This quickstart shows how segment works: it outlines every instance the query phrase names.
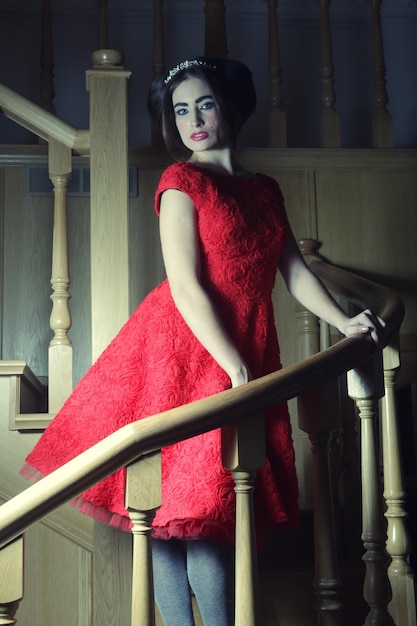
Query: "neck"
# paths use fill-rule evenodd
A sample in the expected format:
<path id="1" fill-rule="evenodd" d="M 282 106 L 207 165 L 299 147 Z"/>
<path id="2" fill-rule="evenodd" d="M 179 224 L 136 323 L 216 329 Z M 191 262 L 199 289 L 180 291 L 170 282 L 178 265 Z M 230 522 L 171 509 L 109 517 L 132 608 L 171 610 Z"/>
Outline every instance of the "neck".
<path id="1" fill-rule="evenodd" d="M 227 149 L 214 151 L 194 152 L 188 161 L 210 168 L 221 170 L 233 175 L 237 174 L 243 170 L 239 165 L 232 150 L 228 148 Z"/>

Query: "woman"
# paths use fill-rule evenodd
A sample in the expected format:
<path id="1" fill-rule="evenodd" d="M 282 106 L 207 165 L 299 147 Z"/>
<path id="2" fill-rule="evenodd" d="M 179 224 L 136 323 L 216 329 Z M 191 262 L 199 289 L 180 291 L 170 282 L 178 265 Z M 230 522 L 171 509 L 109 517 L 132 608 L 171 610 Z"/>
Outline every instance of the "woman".
<path id="1" fill-rule="evenodd" d="M 305 265 L 288 224 L 281 192 L 274 179 L 242 169 L 235 158 L 234 146 L 240 128 L 255 108 L 256 99 L 250 71 L 240 63 L 199 57 L 180 64 L 151 86 L 148 103 L 152 119 L 160 125 L 168 150 L 180 161 L 165 169 L 156 192 L 155 207 L 160 217 L 160 234 L 167 279 L 148 296 L 82 380 L 27 459 L 28 465 L 45 475 L 124 424 L 239 385 L 281 368 L 271 298 L 277 265 L 290 292 L 307 308 L 348 336 L 357 333 L 368 333 L 378 342 L 381 323 L 369 310 L 349 319 Z M 190 585 L 195 594 L 205 626 L 227 626 L 232 623 L 230 558 L 233 544 L 235 508 L 233 480 L 221 462 L 220 431 L 216 430 L 162 450 L 163 502 L 155 517 L 153 550 L 156 600 L 166 626 L 193 626 Z M 266 412 L 267 461 L 256 477 L 255 515 L 258 528 L 298 524 L 297 485 L 289 416 L 285 405 Z M 124 469 L 82 494 L 77 506 L 101 520 L 128 530 L 130 526 L 124 506 Z"/>

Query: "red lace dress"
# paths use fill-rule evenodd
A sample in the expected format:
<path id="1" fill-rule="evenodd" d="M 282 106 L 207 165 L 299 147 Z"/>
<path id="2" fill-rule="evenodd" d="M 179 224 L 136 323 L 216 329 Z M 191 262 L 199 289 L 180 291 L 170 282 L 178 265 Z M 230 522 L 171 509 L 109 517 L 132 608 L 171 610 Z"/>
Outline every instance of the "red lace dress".
<path id="1" fill-rule="evenodd" d="M 117 335 L 82 379 L 27 458 L 22 472 L 25 476 L 46 475 L 119 428 L 131 422 L 230 388 L 230 379 L 194 336 L 175 307 L 166 279 L 146 297 Z M 180 189 L 191 198 L 196 209 L 201 257 L 202 280 L 228 330 L 256 378 L 281 368 L 271 298 L 278 260 L 286 242 L 289 229 L 280 188 L 273 179 L 261 174 L 247 178 L 214 173 L 190 163 L 177 163 L 168 167 L 162 176 L 156 194 L 155 206 L 158 213 L 160 194 L 168 188 Z M 154 519 L 154 535 L 160 538 L 186 538 L 207 537 L 234 541 L 235 498 L 231 474 L 221 464 L 220 431 L 216 430 L 167 447 L 162 451 L 163 502 Z M 270 527 L 279 524 L 294 525 L 298 524 L 298 494 L 290 423 L 286 404 L 269 411 L 267 417 L 267 464 L 258 472 L 255 491 L 255 518 L 259 527 Z M 121 469 L 80 496 L 76 503 L 80 510 L 103 522 L 128 530 L 131 526 L 124 505 L 125 469 Z"/>

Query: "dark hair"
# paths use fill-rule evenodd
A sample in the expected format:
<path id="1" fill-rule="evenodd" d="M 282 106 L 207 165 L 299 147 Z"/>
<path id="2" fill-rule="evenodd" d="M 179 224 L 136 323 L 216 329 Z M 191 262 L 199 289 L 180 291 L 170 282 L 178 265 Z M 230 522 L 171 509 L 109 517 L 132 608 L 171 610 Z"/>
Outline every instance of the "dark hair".
<path id="1" fill-rule="evenodd" d="M 165 144 L 169 152 L 175 159 L 182 160 L 187 159 L 191 153 L 182 142 L 176 126 L 172 102 L 172 94 L 175 88 L 185 80 L 192 77 L 204 80 L 212 91 L 230 135 L 233 146 L 242 126 L 255 109 L 256 103 L 256 94 L 250 70 L 237 60 L 219 59 L 197 56 L 190 62 L 182 62 L 167 75 L 152 82 L 148 95 L 148 108 L 152 121 L 162 132 Z"/>

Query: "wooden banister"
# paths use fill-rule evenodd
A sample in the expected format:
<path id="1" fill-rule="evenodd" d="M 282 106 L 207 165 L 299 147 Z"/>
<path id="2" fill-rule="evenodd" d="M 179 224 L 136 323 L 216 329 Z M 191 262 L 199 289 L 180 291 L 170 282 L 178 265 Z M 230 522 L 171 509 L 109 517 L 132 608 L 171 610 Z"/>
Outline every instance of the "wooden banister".
<path id="1" fill-rule="evenodd" d="M 80 130 L 61 120 L 41 107 L 33 103 L 0 83 L 0 109 L 4 115 L 40 137 L 46 141 L 52 138 L 77 152 L 82 154 L 88 152 L 90 143 L 90 134 L 88 130 Z"/>

